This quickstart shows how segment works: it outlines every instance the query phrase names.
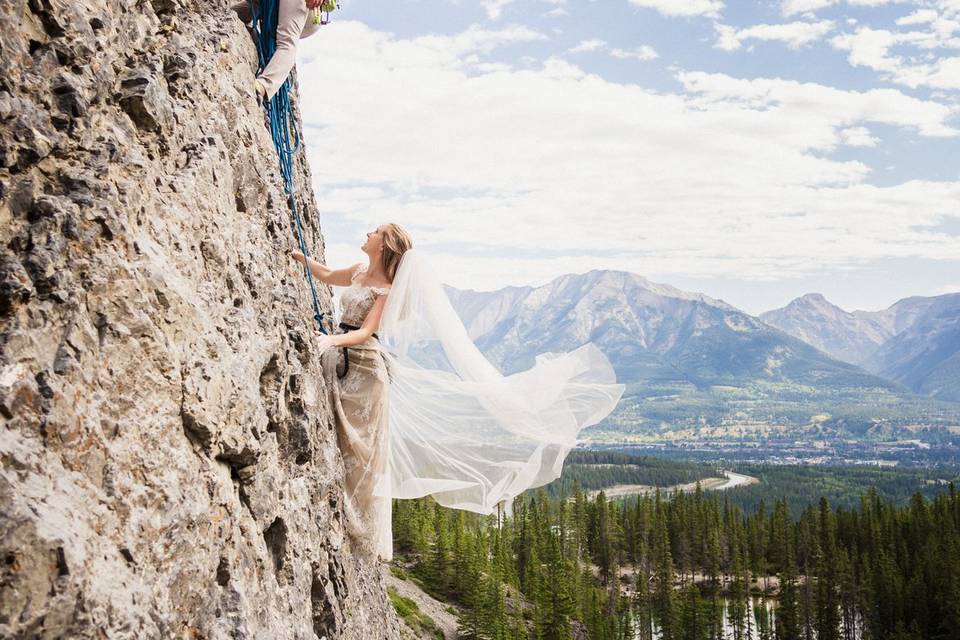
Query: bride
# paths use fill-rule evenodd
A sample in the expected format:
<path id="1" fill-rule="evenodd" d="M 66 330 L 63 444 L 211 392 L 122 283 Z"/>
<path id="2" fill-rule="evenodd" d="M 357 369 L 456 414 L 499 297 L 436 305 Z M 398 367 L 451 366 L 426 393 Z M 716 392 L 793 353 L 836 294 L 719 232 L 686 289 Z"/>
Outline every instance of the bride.
<path id="1" fill-rule="evenodd" d="M 347 530 L 356 545 L 369 557 L 392 558 L 391 498 L 415 498 L 431 494 L 440 505 L 487 514 L 525 490 L 548 483 L 560 476 L 564 459 L 583 428 L 599 422 L 614 409 L 623 391 L 607 358 L 589 341 L 571 352 L 540 354 L 530 369 L 503 376 L 474 345 L 430 265 L 412 246 L 410 235 L 396 224 L 384 224 L 368 234 L 362 248 L 369 261 L 336 271 L 296 251 L 292 258 L 308 266 L 315 277 L 328 284 L 348 287 L 341 295 L 341 318 L 336 335 L 320 335 L 319 343 L 345 469 Z"/>

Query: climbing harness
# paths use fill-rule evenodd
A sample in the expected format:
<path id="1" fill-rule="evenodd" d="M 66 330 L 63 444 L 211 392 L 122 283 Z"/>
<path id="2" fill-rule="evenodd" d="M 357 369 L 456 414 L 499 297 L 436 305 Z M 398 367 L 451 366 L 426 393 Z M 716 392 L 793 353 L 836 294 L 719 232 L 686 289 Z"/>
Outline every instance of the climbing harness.
<path id="1" fill-rule="evenodd" d="M 309 285 L 314 313 L 314 317 L 322 333 L 328 333 L 323 323 L 324 315 L 320 307 L 315 282 L 309 267 L 309 252 L 305 239 L 302 219 L 296 203 L 293 167 L 294 156 L 300 148 L 300 133 L 296 130 L 290 95 L 291 81 L 289 75 L 281 87 L 270 100 L 265 100 L 265 109 L 268 117 L 272 140 L 276 149 L 289 207 L 293 215 L 300 251 L 304 257 L 304 271 Z M 258 7 L 256 2 L 250 2 L 250 11 L 253 18 L 252 27 L 254 39 L 258 50 L 259 68 L 258 73 L 264 69 L 275 52 L 279 9 L 279 0 L 261 0 Z"/>
<path id="2" fill-rule="evenodd" d="M 349 348 L 344 345 L 341 349 L 343 356 L 343 361 L 344 365 L 341 371 L 338 365 L 337 370 L 337 377 L 340 379 L 344 378 L 347 374 L 349 370 Z M 345 331 L 355 331 L 360 329 L 360 327 L 341 322 L 338 326 Z M 380 340 L 376 332 L 371 334 L 373 338 Z"/>

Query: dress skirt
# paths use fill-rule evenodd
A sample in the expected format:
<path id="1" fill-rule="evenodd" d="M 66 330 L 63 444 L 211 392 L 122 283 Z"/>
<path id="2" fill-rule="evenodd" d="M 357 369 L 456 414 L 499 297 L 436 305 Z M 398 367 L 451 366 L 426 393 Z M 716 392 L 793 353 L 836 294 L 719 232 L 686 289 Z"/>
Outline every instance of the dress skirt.
<path id="1" fill-rule="evenodd" d="M 338 369 L 342 374 L 344 366 L 343 349 L 329 349 L 324 354 L 324 371 L 330 393 L 339 446 L 344 462 L 346 487 L 345 506 L 347 532 L 357 549 L 371 559 L 378 556 L 385 561 L 392 560 L 392 509 L 391 498 L 374 495 L 379 483 L 383 494 L 383 483 L 389 480 L 389 376 L 384 356 L 377 338 L 370 337 L 366 342 L 348 349 L 349 362 L 344 378 L 338 378 Z"/>

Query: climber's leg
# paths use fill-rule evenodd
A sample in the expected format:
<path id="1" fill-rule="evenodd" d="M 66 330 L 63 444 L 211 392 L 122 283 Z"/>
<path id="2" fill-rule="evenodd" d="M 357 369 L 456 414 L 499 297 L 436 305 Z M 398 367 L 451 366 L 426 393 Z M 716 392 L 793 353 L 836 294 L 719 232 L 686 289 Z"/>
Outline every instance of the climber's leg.
<path id="1" fill-rule="evenodd" d="M 278 19 L 278 25 L 276 37 L 276 49 L 268 64 L 258 78 L 265 89 L 267 98 L 272 98 L 282 85 L 295 65 L 297 42 L 301 35 L 307 22 L 308 12 L 305 0 L 279 0 Z"/>

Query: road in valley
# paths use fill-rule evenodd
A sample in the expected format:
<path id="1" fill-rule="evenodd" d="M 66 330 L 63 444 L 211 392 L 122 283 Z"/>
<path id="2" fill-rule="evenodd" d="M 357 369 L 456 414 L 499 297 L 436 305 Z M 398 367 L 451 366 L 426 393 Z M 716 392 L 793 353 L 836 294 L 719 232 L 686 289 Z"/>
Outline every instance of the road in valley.
<path id="1" fill-rule="evenodd" d="M 740 486 L 745 486 L 760 482 L 757 478 L 727 470 L 722 470 L 723 477 L 706 478 L 699 481 L 703 490 L 724 490 Z M 649 494 L 655 492 L 658 487 L 650 485 L 630 484 L 624 484 L 611 486 L 603 489 L 607 498 Z M 687 493 L 695 491 L 697 482 L 692 482 L 660 488 L 661 493 L 667 494 L 682 490 Z M 587 493 L 592 498 L 598 494 L 600 490 L 592 490 Z"/>

